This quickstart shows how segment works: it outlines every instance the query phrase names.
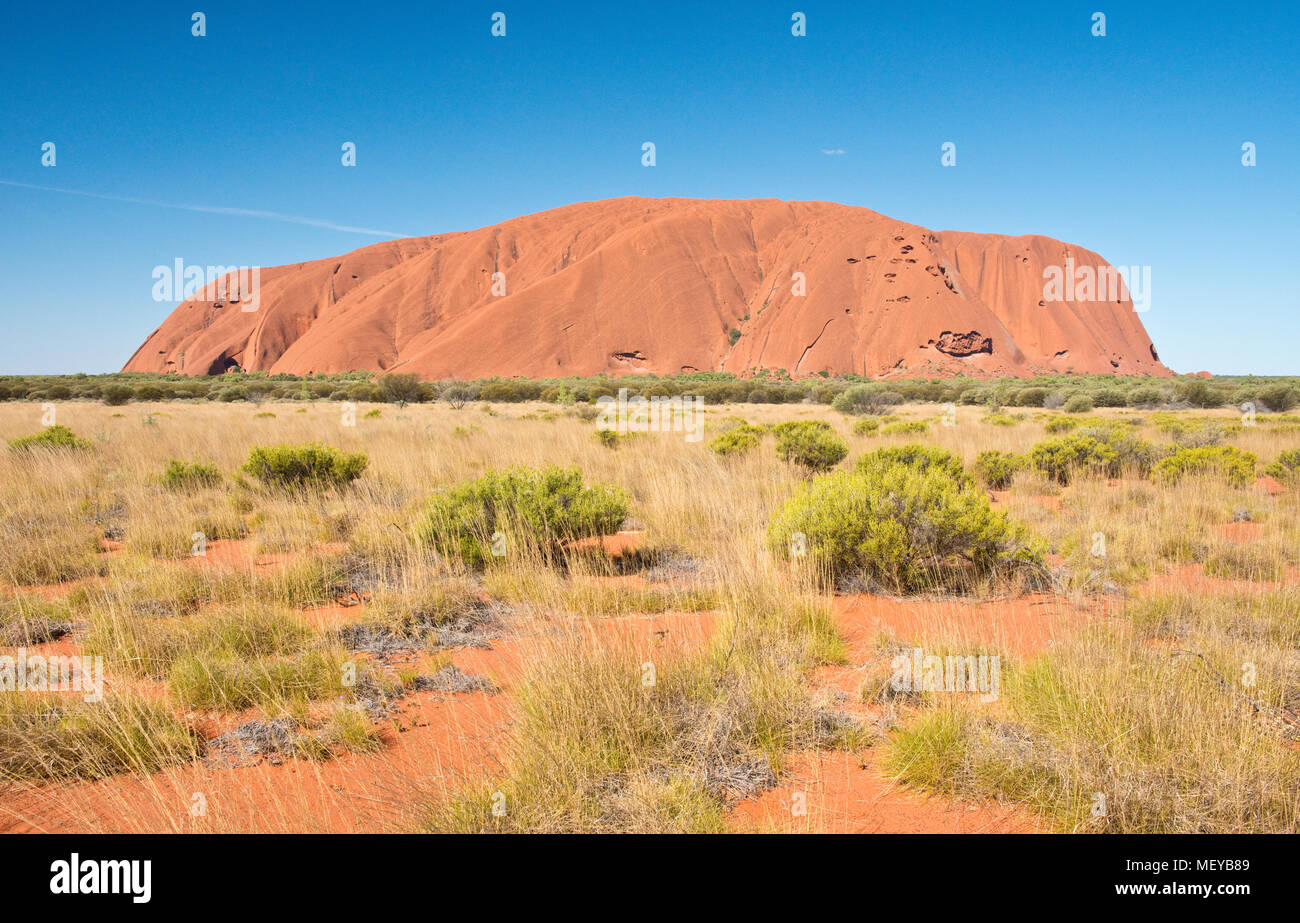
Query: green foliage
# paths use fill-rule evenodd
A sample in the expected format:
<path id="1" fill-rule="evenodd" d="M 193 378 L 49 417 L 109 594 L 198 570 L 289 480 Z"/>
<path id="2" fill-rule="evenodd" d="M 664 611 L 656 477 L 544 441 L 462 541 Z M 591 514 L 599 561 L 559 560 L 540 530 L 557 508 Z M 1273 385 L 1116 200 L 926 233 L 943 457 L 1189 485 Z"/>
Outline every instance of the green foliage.
<path id="1" fill-rule="evenodd" d="M 1134 435 L 1132 427 L 1119 423 L 1105 423 L 1083 427 L 1071 435 L 1040 442 L 1031 449 L 1029 457 L 1032 466 L 1060 485 L 1068 484 L 1077 474 L 1100 477 L 1121 477 L 1127 470 L 1145 478 L 1157 460 L 1163 456 L 1164 449 Z"/>
<path id="2" fill-rule="evenodd" d="M 1007 489 L 1016 473 L 1026 469 L 1029 465 L 1029 460 L 1022 454 L 993 450 L 986 450 L 979 453 L 974 464 L 976 476 L 987 486 L 994 489 Z"/>
<path id="3" fill-rule="evenodd" d="M 857 466 L 859 471 L 866 472 L 900 464 L 921 472 L 939 470 L 951 479 L 965 485 L 973 483 L 964 469 L 961 459 L 954 454 L 938 447 L 915 443 L 911 443 L 900 446 L 888 446 L 877 449 L 859 459 Z"/>
<path id="4" fill-rule="evenodd" d="M 416 374 L 387 374 L 379 379 L 378 384 L 383 397 L 385 401 L 402 405 L 421 401 L 426 397 L 422 384 Z"/>
<path id="5" fill-rule="evenodd" d="M 914 435 L 928 432 L 928 422 L 921 420 L 910 420 L 891 423 L 884 426 L 881 430 L 882 435 Z"/>
<path id="6" fill-rule="evenodd" d="M 494 533 L 500 532 L 548 556 L 558 554 L 566 541 L 614 533 L 627 516 L 628 498 L 619 488 L 602 485 L 584 487 L 580 469 L 549 466 L 542 468 L 518 468 L 489 473 L 451 489 L 431 500 L 419 531 L 420 537 L 434 546 L 440 553 L 458 557 L 476 567 L 486 562 Z"/>
<path id="7" fill-rule="evenodd" d="M 597 441 L 607 448 L 613 449 L 617 448 L 621 438 L 618 432 L 612 429 L 598 428 L 595 432 Z"/>
<path id="8" fill-rule="evenodd" d="M 1075 394 L 1067 399 L 1063 407 L 1064 412 L 1074 414 L 1091 412 L 1094 408 L 1094 403 L 1092 398 L 1085 394 Z"/>
<path id="9" fill-rule="evenodd" d="M 1138 387 L 1130 391 L 1127 397 L 1127 404 L 1131 407 L 1154 407 L 1166 403 L 1165 394 L 1157 387 Z"/>
<path id="10" fill-rule="evenodd" d="M 1045 388 L 1039 387 L 1023 389 L 1015 397 L 1014 403 L 1018 406 L 1023 407 L 1034 407 L 1041 408 L 1049 395 L 1049 391 Z"/>
<path id="11" fill-rule="evenodd" d="M 709 448 L 715 453 L 723 457 L 742 454 L 751 450 L 758 446 L 765 431 L 762 427 L 746 424 L 735 427 L 721 434 L 710 441 Z"/>
<path id="12" fill-rule="evenodd" d="M 1158 413 L 1152 415 L 1150 419 L 1162 433 L 1169 435 L 1178 445 L 1185 447 L 1199 447 L 1219 444 L 1230 433 L 1238 433 L 1241 428 L 1240 423 L 1227 423 L 1217 420 L 1194 417 L 1190 418 L 1173 413 Z"/>
<path id="13" fill-rule="evenodd" d="M 827 471 L 840 462 L 848 453 L 848 444 L 832 431 L 826 423 L 819 421 L 781 423 L 775 429 L 777 436 L 776 452 L 782 460 L 816 472 Z"/>
<path id="14" fill-rule="evenodd" d="M 200 755 L 202 739 L 166 706 L 146 699 L 111 696 L 97 702 L 86 702 L 60 695 L 7 694 L 0 716 L 0 779 L 5 782 L 103 778 L 117 773 L 132 772 L 145 776 L 169 765 L 188 762 Z"/>
<path id="15" fill-rule="evenodd" d="M 1256 395 L 1256 402 L 1273 411 L 1287 411 L 1300 404 L 1300 390 L 1289 384 L 1277 384 L 1260 388 Z"/>
<path id="16" fill-rule="evenodd" d="M 1063 485 L 1068 484 L 1080 472 L 1104 476 L 1119 466 L 1119 452 L 1105 441 L 1092 436 L 1075 434 L 1064 437 L 1046 440 L 1035 445 L 1030 452 L 1030 463 L 1049 478 Z"/>
<path id="17" fill-rule="evenodd" d="M 344 683 L 344 659 L 341 653 L 327 650 L 307 650 L 296 654 L 293 658 L 267 657 L 185 655 L 174 661 L 168 675 L 169 687 L 176 700 L 186 708 L 236 711 L 255 706 L 268 708 L 338 697 L 352 692 Z"/>
<path id="18" fill-rule="evenodd" d="M 338 487 L 346 485 L 360 476 L 368 465 L 367 455 L 360 453 L 344 453 L 332 447 L 317 443 L 299 445 L 255 446 L 241 469 L 256 478 L 265 486 L 283 489 Z"/>
<path id="19" fill-rule="evenodd" d="M 105 403 L 112 406 L 119 406 L 128 403 L 134 396 L 135 392 L 131 387 L 121 384 L 110 384 L 101 389 L 101 396 Z"/>
<path id="20" fill-rule="evenodd" d="M 799 488 L 771 520 L 767 534 L 773 552 L 784 559 L 806 554 L 812 565 L 835 579 L 857 573 L 893 591 L 910 592 L 942 588 L 955 589 L 962 578 L 978 577 L 1042 563 L 1041 551 L 1029 544 L 1022 529 L 991 509 L 987 495 L 971 486 L 968 479 L 955 480 L 942 466 L 914 467 L 905 463 L 880 463 L 822 476 Z"/>
<path id="21" fill-rule="evenodd" d="M 1293 449 L 1281 452 L 1275 461 L 1265 469 L 1265 473 L 1279 481 L 1286 482 L 1295 481 L 1300 473 L 1300 449 Z"/>
<path id="22" fill-rule="evenodd" d="M 10 448 L 16 450 L 47 449 L 60 450 L 64 449 L 73 450 L 87 449 L 91 446 L 90 442 L 77 436 L 68 428 L 60 424 L 54 424 L 34 434 L 9 441 Z"/>
<path id="23" fill-rule="evenodd" d="M 1225 395 L 1213 388 L 1205 380 L 1192 380 L 1180 384 L 1176 389 L 1177 400 L 1202 408 L 1217 407 L 1222 405 L 1225 401 Z"/>
<path id="24" fill-rule="evenodd" d="M 219 486 L 222 481 L 221 473 L 216 466 L 202 463 L 197 461 L 190 462 L 172 459 L 164 471 L 161 480 L 164 487 L 174 490 L 189 490 Z"/>
<path id="25" fill-rule="evenodd" d="M 880 427 L 880 423 L 877 419 L 868 417 L 859 420 L 855 422 L 853 429 L 854 434 L 859 436 L 876 434 Z"/>
<path id="26" fill-rule="evenodd" d="M 886 407 L 893 406 L 903 402 L 903 396 L 877 383 L 864 383 L 851 386 L 833 399 L 832 408 L 842 413 L 857 415 L 882 413 Z"/>
<path id="27" fill-rule="evenodd" d="M 1045 431 L 1050 434 L 1057 434 L 1066 432 L 1070 432 L 1078 428 L 1080 422 L 1077 418 L 1069 417 L 1057 417 L 1048 421 L 1045 427 Z"/>
<path id="28" fill-rule="evenodd" d="M 1163 483 L 1176 483 L 1186 476 L 1201 476 L 1219 478 L 1236 487 L 1245 487 L 1254 481 L 1257 456 L 1230 446 L 1205 446 L 1194 448 L 1182 448 L 1161 460 L 1155 465 L 1152 474 L 1155 479 Z"/>

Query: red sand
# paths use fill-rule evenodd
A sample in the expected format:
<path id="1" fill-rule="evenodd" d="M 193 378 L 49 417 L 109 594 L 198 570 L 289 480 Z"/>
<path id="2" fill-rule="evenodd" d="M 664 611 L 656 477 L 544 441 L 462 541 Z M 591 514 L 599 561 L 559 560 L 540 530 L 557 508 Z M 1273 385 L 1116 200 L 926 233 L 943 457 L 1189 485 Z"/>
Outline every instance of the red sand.
<path id="1" fill-rule="evenodd" d="M 424 378 L 587 375 L 604 372 L 784 369 L 796 377 L 824 371 L 878 376 L 1023 375 L 1060 372 L 1168 375 L 1129 299 L 1044 303 L 1044 269 L 1051 266 L 1108 267 L 1098 254 L 1046 237 L 935 232 L 864 209 L 825 202 L 624 198 L 568 205 L 478 230 L 380 243 L 339 257 L 261 270 L 257 311 L 244 302 L 215 301 L 216 285 L 178 307 L 128 361 L 123 371 L 219 373 L 230 367 L 300 374 L 369 370 L 416 373 Z M 495 273 L 505 280 L 505 294 L 492 292 Z M 733 327 L 743 333 L 733 347 L 728 338 Z"/>
<path id="2" fill-rule="evenodd" d="M 757 797 L 738 804 L 732 817 L 733 829 L 784 832 L 843 833 L 1026 833 L 1039 831 L 1040 826 L 1018 806 L 954 801 L 904 790 L 882 773 L 878 765 L 883 751 L 878 746 L 861 754 L 827 751 L 795 754 L 781 784 Z"/>

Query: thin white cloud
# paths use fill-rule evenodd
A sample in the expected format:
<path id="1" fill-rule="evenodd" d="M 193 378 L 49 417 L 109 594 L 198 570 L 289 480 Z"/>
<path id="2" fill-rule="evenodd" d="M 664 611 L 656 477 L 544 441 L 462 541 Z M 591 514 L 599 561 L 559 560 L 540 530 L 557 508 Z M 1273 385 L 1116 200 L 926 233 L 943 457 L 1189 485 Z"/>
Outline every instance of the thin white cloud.
<path id="1" fill-rule="evenodd" d="M 845 154 L 845 149 L 822 149 L 821 152 L 827 155 L 841 155 Z"/>
<path id="2" fill-rule="evenodd" d="M 233 207 L 198 205 L 166 202 L 148 199 L 91 192 L 5 180 L 0 179 L 0 185 L 53 192 L 110 201 L 206 213 L 251 217 L 323 228 L 339 231 L 379 237 L 398 238 L 413 236 L 394 232 L 340 224 L 322 219 L 288 215 L 267 211 Z"/>

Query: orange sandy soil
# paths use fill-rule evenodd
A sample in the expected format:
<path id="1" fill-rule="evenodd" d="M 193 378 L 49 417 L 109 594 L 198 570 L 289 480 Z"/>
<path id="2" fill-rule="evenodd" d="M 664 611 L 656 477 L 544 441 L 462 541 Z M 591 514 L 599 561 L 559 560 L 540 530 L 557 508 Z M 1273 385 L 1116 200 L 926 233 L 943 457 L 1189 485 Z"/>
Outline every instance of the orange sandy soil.
<path id="1" fill-rule="evenodd" d="M 375 754 L 348 754 L 318 763 L 295 759 L 246 767 L 213 769 L 198 762 L 142 777 L 123 775 L 100 781 L 51 784 L 0 791 L 0 832 L 234 832 L 369 832 L 407 828 L 418 819 L 415 806 L 504 775 L 509 740 L 511 691 L 541 640 L 572 629 L 593 640 L 632 645 L 656 658 L 669 657 L 705 643 L 717 629 L 718 613 L 704 612 L 567 621 L 515 618 L 490 650 L 460 649 L 448 653 L 460 669 L 492 679 L 503 689 L 500 695 L 416 693 L 399 700 L 399 711 L 383 724 L 384 749 Z M 780 786 L 736 805 L 730 818 L 733 830 L 851 833 L 911 833 L 1032 832 L 1042 826 L 1016 805 L 959 802 L 903 790 L 881 771 L 882 745 L 854 753 L 826 751 L 792 753 Z M 858 702 L 858 688 L 871 662 L 880 656 L 873 646 L 881 632 L 905 643 L 941 640 L 1028 657 L 1092 619 L 1116 613 L 1121 602 L 1103 596 L 1082 607 L 1047 593 L 981 601 L 848 595 L 834 598 L 832 608 L 848 646 L 848 665 L 820 668 L 813 677 L 814 687 L 848 696 L 840 707 L 865 718 L 871 711 Z M 1261 587 L 1257 584 L 1206 578 L 1193 566 L 1143 584 L 1140 593 L 1203 585 L 1207 589 Z M 266 566 L 286 556 L 251 557 L 242 542 L 213 542 L 202 566 Z M 306 619 L 324 629 L 359 618 L 365 606 L 336 604 L 303 611 Z M 190 715 L 196 726 L 208 739 L 251 715 Z M 624 533 L 601 542 L 614 554 L 636 547 L 636 536 Z M 204 817 L 190 813 L 197 792 L 207 801 Z M 76 644 L 64 640 L 46 648 L 76 654 Z M 1237 528 L 1245 541 L 1253 530 Z"/>
<path id="2" fill-rule="evenodd" d="M 717 612 L 635 615 L 619 618 L 567 621 L 517 618 L 507 622 L 507 637 L 492 640 L 490 650 L 467 648 L 444 652 L 463 671 L 492 679 L 503 691 L 495 696 L 480 691 L 450 696 L 432 692 L 411 694 L 397 701 L 398 711 L 380 725 L 385 747 L 375 754 L 348 754 L 321 762 L 294 759 L 234 768 L 209 768 L 201 762 L 166 769 L 145 777 L 121 775 L 98 781 L 10 787 L 0 792 L 0 832 L 373 832 L 409 826 L 416 819 L 412 807 L 468 785 L 481 784 L 504 773 L 502 761 L 508 747 L 510 691 L 529 662 L 535 644 L 572 630 L 594 642 L 630 646 L 651 658 L 669 658 L 703 643 L 717 631 Z M 265 567 L 284 563 L 293 555 L 251 555 L 244 541 L 209 543 L 207 556 L 188 559 L 196 566 Z M 348 601 L 303 610 L 303 618 L 320 629 L 330 629 L 360 618 L 366 607 Z M 190 713 L 185 716 L 207 740 L 260 715 L 251 710 L 239 713 Z M 164 684 L 106 675 L 106 690 L 128 688 L 151 697 L 165 695 Z M 32 653 L 79 655 L 79 645 L 67 639 L 33 648 Z M 207 802 L 205 815 L 190 813 L 197 792 Z M 618 535 L 609 541 L 614 548 L 633 544 Z M 53 595 L 67 591 L 66 585 L 41 589 Z"/>
<path id="3" fill-rule="evenodd" d="M 733 818 L 736 829 L 787 832 L 860 833 L 1024 833 L 1043 829 L 1029 813 L 1014 805 L 957 801 L 904 790 L 880 769 L 885 747 L 879 745 L 860 752 L 818 751 L 793 754 L 781 785 L 737 806 Z M 848 665 L 823 667 L 812 677 L 815 687 L 848 696 L 842 707 L 861 718 L 869 716 L 872 710 L 859 703 L 859 689 L 874 662 L 880 660 L 874 642 L 881 633 L 905 643 L 923 644 L 928 640 L 958 643 L 973 650 L 1006 651 L 1018 656 L 1030 656 L 1083 623 L 1090 613 L 1048 594 L 975 602 L 952 599 L 891 598 L 861 594 L 835 597 L 831 606 L 848 647 Z M 1115 603 L 1104 599 L 1096 608 L 1107 611 Z"/>
<path id="4" fill-rule="evenodd" d="M 1183 592 L 1208 593 L 1243 592 L 1268 592 L 1300 584 L 1300 567 L 1288 564 L 1283 581 L 1260 581 L 1240 580 L 1207 576 L 1201 563 L 1175 566 L 1170 572 L 1152 577 L 1138 585 L 1138 592 L 1145 595 L 1160 593 Z"/>
<path id="5" fill-rule="evenodd" d="M 1259 522 L 1236 521 L 1220 524 L 1214 528 L 1219 536 L 1229 541 L 1238 542 L 1247 542 L 1257 537 L 1262 527 Z"/>
<path id="6" fill-rule="evenodd" d="M 882 752 L 878 746 L 860 754 L 832 751 L 801 753 L 792 756 L 785 781 L 757 798 L 741 802 L 732 813 L 732 826 L 738 831 L 841 833 L 1025 833 L 1041 830 L 1033 818 L 1016 806 L 953 801 L 903 790 L 878 768 Z"/>

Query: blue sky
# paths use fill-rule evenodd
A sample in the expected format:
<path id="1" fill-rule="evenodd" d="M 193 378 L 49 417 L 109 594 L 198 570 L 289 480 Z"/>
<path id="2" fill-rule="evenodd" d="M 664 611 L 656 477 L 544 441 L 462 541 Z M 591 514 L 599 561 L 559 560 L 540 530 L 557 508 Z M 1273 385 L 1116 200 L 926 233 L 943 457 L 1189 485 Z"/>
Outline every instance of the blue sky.
<path id="1" fill-rule="evenodd" d="M 863 206 L 931 228 L 1050 235 L 1096 250 L 1113 264 L 1152 266 L 1152 307 L 1142 318 L 1167 364 L 1182 372 L 1300 374 L 1300 291 L 1294 269 L 1300 247 L 1300 72 L 1294 51 L 1300 4 L 1160 2 L 763 3 L 313 3 L 68 4 L 6 4 L 0 40 L 0 374 L 117 370 L 174 306 L 151 299 L 155 265 L 273 265 L 337 255 L 383 237 L 248 215 L 185 210 L 8 185 L 22 183 L 131 199 L 283 214 L 411 236 L 462 230 L 573 202 L 625 195 L 828 200 Z M 190 35 L 194 8 L 207 13 L 207 37 Z M 340 166 L 342 142 L 357 143 L 357 167 Z M 940 145 L 957 144 L 957 166 L 940 166 Z M 491 15 L 506 12 L 507 36 L 490 36 Z M 794 10 L 807 15 L 807 37 L 790 35 Z M 1106 37 L 1091 36 L 1091 14 L 1106 12 Z M 657 145 L 657 166 L 641 166 L 641 143 Z M 40 165 L 44 141 L 57 144 L 57 166 Z M 1245 140 L 1256 143 L 1258 166 L 1240 164 Z"/>

